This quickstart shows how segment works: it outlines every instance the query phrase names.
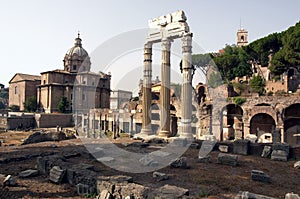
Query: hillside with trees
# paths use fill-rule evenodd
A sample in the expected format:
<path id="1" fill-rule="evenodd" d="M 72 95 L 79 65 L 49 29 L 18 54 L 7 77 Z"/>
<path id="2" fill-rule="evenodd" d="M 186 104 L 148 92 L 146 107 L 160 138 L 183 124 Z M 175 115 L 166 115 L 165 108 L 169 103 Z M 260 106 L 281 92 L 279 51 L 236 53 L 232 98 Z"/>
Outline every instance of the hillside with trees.
<path id="1" fill-rule="evenodd" d="M 222 53 L 213 53 L 193 55 L 192 59 L 193 61 L 193 65 L 197 68 L 202 68 L 208 65 L 214 65 L 219 71 L 224 83 L 228 83 L 236 77 L 250 76 L 252 75 L 251 62 L 255 62 L 263 66 L 269 66 L 269 54 L 273 55 L 269 68 L 272 74 L 272 78 L 276 79 L 291 67 L 293 67 L 300 71 L 300 21 L 297 24 L 280 33 L 273 33 L 267 36 L 252 42 L 248 45 L 240 48 L 235 45 L 227 45 L 222 51 Z"/>

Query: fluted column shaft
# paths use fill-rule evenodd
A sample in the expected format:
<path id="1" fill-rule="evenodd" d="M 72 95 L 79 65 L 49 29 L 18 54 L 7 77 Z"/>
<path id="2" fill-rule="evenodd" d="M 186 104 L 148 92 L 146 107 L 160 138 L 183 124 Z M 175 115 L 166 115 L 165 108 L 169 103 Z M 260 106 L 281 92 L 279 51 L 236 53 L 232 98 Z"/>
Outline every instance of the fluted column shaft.
<path id="1" fill-rule="evenodd" d="M 194 71 L 192 64 L 192 34 L 191 33 L 184 35 L 182 38 L 182 73 L 183 77 L 181 97 L 181 111 L 182 111 L 181 115 L 180 136 L 180 137 L 185 138 L 193 138 L 192 132 L 191 129 L 192 107 L 192 81 L 193 69 Z"/>
<path id="2" fill-rule="evenodd" d="M 152 76 L 152 43 L 146 43 L 144 47 L 144 69 L 143 73 L 144 73 L 142 96 L 142 107 L 143 111 L 142 124 L 142 128 L 141 133 L 148 135 L 152 133 L 151 124 L 151 86 Z"/>
<path id="3" fill-rule="evenodd" d="M 171 42 L 169 39 L 166 39 L 162 40 L 162 56 L 161 75 L 161 79 L 160 100 L 160 130 L 159 135 L 165 137 L 169 137 L 170 135 L 170 52 Z"/>

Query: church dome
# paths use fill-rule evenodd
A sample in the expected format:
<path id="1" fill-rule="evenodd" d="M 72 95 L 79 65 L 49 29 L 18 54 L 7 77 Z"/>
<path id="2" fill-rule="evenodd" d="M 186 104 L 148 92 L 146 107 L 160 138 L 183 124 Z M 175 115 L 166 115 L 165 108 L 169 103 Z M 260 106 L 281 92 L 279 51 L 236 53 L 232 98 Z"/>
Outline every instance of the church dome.
<path id="1" fill-rule="evenodd" d="M 75 72 L 82 71 L 80 72 L 86 71 L 90 71 L 90 67 L 91 63 L 90 62 L 90 58 L 87 52 L 82 46 L 82 41 L 80 37 L 80 34 L 78 34 L 78 36 L 75 40 L 74 46 L 68 50 L 64 58 L 64 70 L 71 72 Z"/>

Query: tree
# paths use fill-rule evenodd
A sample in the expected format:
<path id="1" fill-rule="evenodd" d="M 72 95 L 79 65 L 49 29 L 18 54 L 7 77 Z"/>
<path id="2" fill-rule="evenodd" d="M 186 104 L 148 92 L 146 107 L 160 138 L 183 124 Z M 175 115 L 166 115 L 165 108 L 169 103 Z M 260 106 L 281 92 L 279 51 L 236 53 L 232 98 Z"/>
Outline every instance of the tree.
<path id="1" fill-rule="evenodd" d="M 260 95 L 264 94 L 265 91 L 264 86 L 265 88 L 265 83 L 263 79 L 262 80 L 261 76 L 253 76 L 251 80 L 250 81 L 250 85 L 252 92 L 256 92 L 257 93 Z"/>
<path id="2" fill-rule="evenodd" d="M 32 97 L 27 98 L 24 103 L 24 110 L 28 112 L 35 112 L 37 109 L 37 101 L 35 96 L 30 96 Z"/>
<path id="3" fill-rule="evenodd" d="M 66 113 L 69 106 L 69 104 L 67 100 L 67 97 L 63 96 L 60 98 L 60 100 L 58 104 L 58 111 L 62 113 Z"/>

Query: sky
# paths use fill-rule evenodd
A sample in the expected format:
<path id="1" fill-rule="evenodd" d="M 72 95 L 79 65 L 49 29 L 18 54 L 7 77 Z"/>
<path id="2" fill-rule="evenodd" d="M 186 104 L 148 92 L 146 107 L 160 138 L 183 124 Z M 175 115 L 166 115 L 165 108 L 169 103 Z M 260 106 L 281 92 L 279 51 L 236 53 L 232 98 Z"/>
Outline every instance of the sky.
<path id="1" fill-rule="evenodd" d="M 148 20 L 157 17 L 179 10 L 184 11 L 193 36 L 193 53 L 214 52 L 222 48 L 227 44 L 236 44 L 236 31 L 241 27 L 247 29 L 249 33 L 248 40 L 250 42 L 274 32 L 280 32 L 300 21 L 300 0 L 281 1 L 277 0 L 253 0 L 249 1 L 227 0 L 150 0 L 112 0 L 108 1 L 96 0 L 85 1 L 73 0 L 33 0 L 19 1 L 15 0 L 5 1 L 1 0 L 0 13 L 0 36 L 1 40 L 0 55 L 1 61 L 0 82 L 6 86 L 15 73 L 21 73 L 38 75 L 42 72 L 58 69 L 63 69 L 63 59 L 68 49 L 72 47 L 79 30 L 83 45 L 91 57 L 92 65 L 92 70 L 97 71 L 111 72 L 112 77 L 111 88 L 136 91 L 138 84 L 138 79 L 142 77 L 143 51 L 143 42 L 138 49 L 133 43 L 138 43 L 135 34 L 139 34 L 139 30 L 146 30 L 148 26 Z M 176 81 L 181 78 L 178 66 L 180 59 L 180 41 L 174 41 L 174 48 L 178 48 L 172 51 L 172 73 L 174 77 L 172 81 Z M 160 47 L 158 44 L 154 50 L 153 61 L 154 68 L 153 77 L 160 76 Z M 100 52 L 113 53 L 113 60 L 104 60 L 110 56 L 95 54 L 100 47 Z M 118 49 L 125 45 L 127 50 L 120 55 Z M 194 79 L 201 79 L 201 74 L 197 71 Z M 113 42 L 121 38 L 123 42 Z"/>

